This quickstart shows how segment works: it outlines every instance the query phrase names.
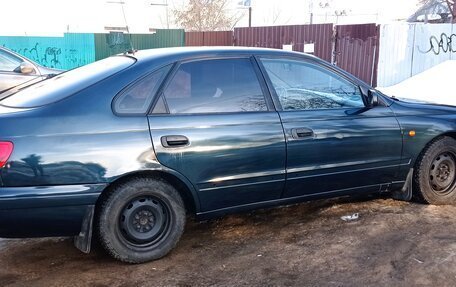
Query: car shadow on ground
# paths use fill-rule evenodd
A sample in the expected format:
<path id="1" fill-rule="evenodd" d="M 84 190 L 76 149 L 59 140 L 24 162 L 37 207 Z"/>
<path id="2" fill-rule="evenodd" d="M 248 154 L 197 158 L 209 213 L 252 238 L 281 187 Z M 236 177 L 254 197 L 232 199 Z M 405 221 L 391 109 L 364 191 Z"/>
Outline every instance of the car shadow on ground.
<path id="1" fill-rule="evenodd" d="M 137 265 L 129 265 L 112 260 L 97 243 L 90 254 L 83 254 L 74 248 L 71 238 L 48 239 L 2 240 L 0 246 L 1 257 L 0 286 L 20 286 L 24 285 L 43 286 L 203 286 L 216 285 L 331 286 L 393 285 L 398 284 L 410 286 L 429 283 L 456 284 L 456 260 L 456 239 L 454 219 L 456 208 L 448 206 L 440 207 L 395 201 L 384 197 L 358 197 L 316 201 L 228 216 L 212 220 L 200 222 L 189 219 L 184 235 L 177 246 L 168 256 L 153 262 Z M 350 221 L 342 221 L 341 216 L 358 213 L 360 218 Z"/>

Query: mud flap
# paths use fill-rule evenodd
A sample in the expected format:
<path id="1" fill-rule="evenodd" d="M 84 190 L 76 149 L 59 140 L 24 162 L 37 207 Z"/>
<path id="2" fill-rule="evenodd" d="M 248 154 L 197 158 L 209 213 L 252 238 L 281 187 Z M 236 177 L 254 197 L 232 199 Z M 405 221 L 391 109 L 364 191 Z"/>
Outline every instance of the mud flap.
<path id="1" fill-rule="evenodd" d="M 392 193 L 392 197 L 397 200 L 407 201 L 411 201 L 413 194 L 413 189 L 412 185 L 413 181 L 413 172 L 414 170 L 415 169 L 411 168 L 408 173 L 406 180 L 403 187 L 399 190 L 395 191 Z"/>
<path id="2" fill-rule="evenodd" d="M 92 229 L 94 213 L 95 205 L 90 205 L 92 206 L 87 206 L 87 208 L 86 213 L 84 217 L 79 235 L 75 236 L 74 239 L 74 243 L 75 247 L 84 253 L 89 253 L 91 248 Z"/>

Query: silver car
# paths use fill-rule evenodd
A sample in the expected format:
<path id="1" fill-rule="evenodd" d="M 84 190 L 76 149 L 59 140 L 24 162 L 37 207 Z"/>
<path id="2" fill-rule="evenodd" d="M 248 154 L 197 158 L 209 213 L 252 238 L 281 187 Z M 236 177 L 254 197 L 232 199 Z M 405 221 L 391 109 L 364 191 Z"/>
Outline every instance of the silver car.
<path id="1" fill-rule="evenodd" d="M 0 100 L 2 93 L 13 88 L 21 85 L 25 86 L 47 78 L 62 72 L 62 70 L 47 68 L 40 65 L 12 51 L 2 47 L 0 47 Z"/>

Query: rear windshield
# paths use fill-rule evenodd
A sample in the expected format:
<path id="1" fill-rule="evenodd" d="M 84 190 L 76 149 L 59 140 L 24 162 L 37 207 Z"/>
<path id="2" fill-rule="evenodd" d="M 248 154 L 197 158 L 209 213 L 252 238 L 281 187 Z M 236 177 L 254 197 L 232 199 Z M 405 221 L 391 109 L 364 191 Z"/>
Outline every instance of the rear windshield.
<path id="1" fill-rule="evenodd" d="M 126 56 L 114 56 L 69 71 L 58 75 L 54 77 L 37 83 L 6 98 L 0 102 L 0 105 L 17 108 L 30 108 L 42 106 L 59 101 L 122 70 L 132 65 L 135 61 L 134 59 Z"/>

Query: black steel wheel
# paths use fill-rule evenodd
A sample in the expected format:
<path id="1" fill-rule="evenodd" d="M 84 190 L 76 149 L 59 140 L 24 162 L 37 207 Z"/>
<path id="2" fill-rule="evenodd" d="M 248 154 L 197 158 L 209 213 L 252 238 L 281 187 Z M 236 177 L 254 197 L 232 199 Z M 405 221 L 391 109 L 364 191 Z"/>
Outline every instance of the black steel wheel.
<path id="1" fill-rule="evenodd" d="M 170 215 L 170 207 L 159 198 L 151 196 L 140 196 L 127 203 L 122 210 L 119 217 L 119 231 L 122 237 L 131 244 L 138 246 L 151 246 L 160 241 L 161 238 L 169 231 Z"/>
<path id="2" fill-rule="evenodd" d="M 438 194 L 445 195 L 452 191 L 454 189 L 455 179 L 455 155 L 451 152 L 443 152 L 436 157 L 432 162 L 429 172 L 429 177 L 430 185 L 433 191 Z"/>
<path id="3" fill-rule="evenodd" d="M 103 197 L 97 209 L 96 222 L 96 230 L 102 246 L 115 258 L 122 261 L 132 263 L 140 263 L 160 258 L 166 255 L 177 243 L 184 229 L 186 215 L 183 200 L 175 188 L 165 181 L 160 179 L 145 178 L 139 177 L 118 185 Z"/>
<path id="4" fill-rule="evenodd" d="M 423 151 L 417 161 L 414 179 L 414 194 L 416 198 L 427 203 L 434 204 L 452 204 L 456 202 L 456 140 L 450 137 L 440 137 L 429 144 Z"/>

